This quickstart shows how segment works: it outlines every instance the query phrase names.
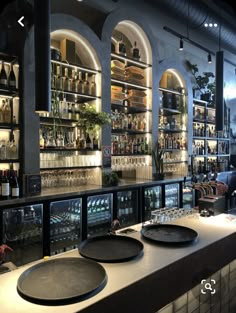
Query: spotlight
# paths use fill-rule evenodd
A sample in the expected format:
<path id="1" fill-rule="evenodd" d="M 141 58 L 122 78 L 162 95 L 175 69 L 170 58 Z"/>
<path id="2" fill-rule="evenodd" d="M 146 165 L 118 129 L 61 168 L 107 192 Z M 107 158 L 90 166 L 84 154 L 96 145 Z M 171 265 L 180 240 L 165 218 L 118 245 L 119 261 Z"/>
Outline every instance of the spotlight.
<path id="1" fill-rule="evenodd" d="M 209 52 L 208 57 L 208 63 L 211 64 L 212 62 L 211 54 Z"/>
<path id="2" fill-rule="evenodd" d="M 183 49 L 183 39 L 181 37 L 179 45 L 179 50 L 182 51 Z"/>

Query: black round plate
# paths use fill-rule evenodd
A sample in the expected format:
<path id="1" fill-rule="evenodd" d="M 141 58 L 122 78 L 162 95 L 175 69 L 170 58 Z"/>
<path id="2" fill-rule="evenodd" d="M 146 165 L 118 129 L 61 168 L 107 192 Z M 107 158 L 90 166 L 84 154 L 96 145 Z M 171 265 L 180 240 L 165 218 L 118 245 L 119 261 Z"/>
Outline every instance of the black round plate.
<path id="1" fill-rule="evenodd" d="M 99 236 L 88 239 L 82 242 L 79 247 L 79 251 L 82 256 L 99 262 L 105 262 L 109 263 L 120 262 L 128 261 L 138 256 L 143 250 L 143 244 L 138 240 L 130 237 L 117 235 L 106 235 L 102 236 Z"/>
<path id="2" fill-rule="evenodd" d="M 17 289 L 19 293 L 24 299 L 37 303 L 50 305 L 54 305 L 72 303 L 81 299 L 88 298 L 97 293 L 105 286 L 107 279 L 105 269 L 99 264 L 91 260 L 73 257 L 71 258 L 61 258 L 45 261 L 29 268 L 22 273 L 17 282 Z"/>
<path id="3" fill-rule="evenodd" d="M 194 230 L 190 228 L 182 226 L 169 224 L 157 224 L 153 225 L 148 225 L 142 228 L 141 232 L 143 237 L 149 240 L 151 240 L 158 243 L 169 244 L 178 244 L 189 243 L 193 241 L 198 237 L 198 233 Z"/>

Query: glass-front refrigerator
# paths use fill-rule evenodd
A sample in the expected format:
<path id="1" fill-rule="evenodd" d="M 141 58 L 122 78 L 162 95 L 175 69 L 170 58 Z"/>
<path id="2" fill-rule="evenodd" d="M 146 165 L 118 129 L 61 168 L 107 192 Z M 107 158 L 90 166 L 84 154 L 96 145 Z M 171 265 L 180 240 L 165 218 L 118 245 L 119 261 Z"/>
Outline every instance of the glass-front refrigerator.
<path id="1" fill-rule="evenodd" d="M 126 191 L 118 192 L 117 195 L 117 218 L 119 219 L 120 225 L 121 228 L 130 226 L 135 224 L 138 223 L 138 206 L 137 208 L 138 202 L 138 194 L 136 190 L 129 190 L 131 191 Z"/>
<path id="2" fill-rule="evenodd" d="M 165 185 L 165 202 L 164 206 L 167 208 L 170 208 L 175 207 L 179 208 L 179 184 L 177 183 L 173 184 L 169 184 Z"/>
<path id="3" fill-rule="evenodd" d="M 185 184 L 187 185 L 183 185 L 183 208 L 186 209 L 190 209 L 194 208 L 194 191 L 191 184 Z"/>
<path id="4" fill-rule="evenodd" d="M 162 190 L 161 186 L 155 186 L 153 187 L 145 188 L 144 191 L 144 219 L 142 220 L 146 221 L 151 220 L 151 216 L 152 216 L 151 212 L 162 207 Z"/>
<path id="5" fill-rule="evenodd" d="M 3 221 L 2 234 L 3 244 L 6 244 L 14 250 L 6 254 L 5 262 L 12 262 L 15 266 L 20 266 L 39 259 L 43 257 L 42 224 L 43 204 L 35 204 L 37 205 L 32 205 L 8 209 L 3 210 Z"/>
<path id="6" fill-rule="evenodd" d="M 90 237 L 101 235 L 106 235 L 109 231 L 111 229 L 111 225 L 113 218 L 112 214 L 113 210 L 113 194 L 104 194 L 100 195 L 90 196 L 87 199 L 87 236 Z"/>
<path id="7" fill-rule="evenodd" d="M 50 254 L 52 255 L 64 252 L 73 249 L 77 248 L 80 242 L 81 236 L 81 213 L 82 199 L 78 198 L 74 199 L 52 202 L 50 204 Z"/>

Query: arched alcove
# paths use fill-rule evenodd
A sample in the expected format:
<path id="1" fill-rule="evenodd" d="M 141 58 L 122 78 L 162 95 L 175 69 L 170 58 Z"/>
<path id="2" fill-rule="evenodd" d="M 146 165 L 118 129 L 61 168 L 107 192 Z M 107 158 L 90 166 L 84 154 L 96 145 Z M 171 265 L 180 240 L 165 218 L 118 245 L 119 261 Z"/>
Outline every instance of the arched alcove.
<path id="1" fill-rule="evenodd" d="M 159 72 L 158 76 L 159 80 L 159 84 L 158 88 L 160 96 L 159 116 L 158 125 L 158 141 L 159 151 L 163 150 L 164 173 L 165 177 L 183 177 L 188 175 L 191 164 L 191 161 L 189 157 L 189 152 L 192 146 L 189 139 L 192 133 L 191 117 L 192 115 L 192 106 L 189 105 L 189 99 L 188 95 L 191 89 L 189 91 L 188 88 L 188 76 L 184 69 L 182 68 L 174 62 L 170 62 L 165 61 L 166 64 L 161 64 L 160 68 L 163 72 Z M 165 206 L 173 206 L 178 205 L 177 203 L 166 203 Z"/>
<path id="2" fill-rule="evenodd" d="M 150 42 L 143 29 L 136 23 L 130 20 L 122 20 L 115 25 L 111 35 L 111 107 L 113 124 L 112 125 L 112 169 L 120 171 L 123 178 L 141 178 L 150 179 L 152 176 L 152 160 L 151 156 L 152 142 L 152 52 Z"/>
<path id="3" fill-rule="evenodd" d="M 24 111 L 24 128 L 25 142 L 33 144 L 31 145 L 24 145 L 25 153 L 24 166 L 24 172 L 39 173 L 48 169 L 52 171 L 52 177 L 54 171 L 61 169 L 71 171 L 78 170 L 77 177 L 82 176 L 84 185 L 86 176 L 90 183 L 92 178 L 94 183 L 101 184 L 101 142 L 99 142 L 99 148 L 91 149 L 88 153 L 77 147 L 79 141 L 80 131 L 76 127 L 78 116 L 76 109 L 81 105 L 91 105 L 95 106 L 97 111 L 101 111 L 102 83 L 102 76 L 101 74 L 104 62 L 102 57 L 103 51 L 101 42 L 92 30 L 85 24 L 76 18 L 62 14 L 53 14 L 51 17 L 51 47 L 58 48 L 61 50 L 61 58 L 52 60 L 52 79 L 58 75 L 53 69 L 53 65 L 62 69 L 60 74 L 64 80 L 66 67 L 68 75 L 67 79 L 71 81 L 77 77 L 71 76 L 81 71 L 83 80 L 85 77 L 85 73 L 88 73 L 88 79 L 90 86 L 95 75 L 96 92 L 94 94 L 81 92 L 73 90 L 57 90 L 53 86 L 51 91 L 55 96 L 52 101 L 58 100 L 58 104 L 56 116 L 52 113 L 46 116 L 38 116 L 34 111 L 34 83 L 35 79 L 34 70 L 34 28 L 32 28 L 26 41 L 24 55 L 24 83 L 25 87 L 24 102 L 27 107 Z M 43 127 L 52 127 L 55 131 L 54 122 L 57 118 L 59 122 L 57 126 L 58 133 L 65 134 L 64 142 L 61 147 L 50 148 L 51 152 L 47 154 L 47 148 L 39 148 L 39 129 Z M 71 145 L 63 148 L 66 142 L 71 140 L 66 137 L 69 132 L 73 133 Z M 86 174 L 87 169 L 95 172 L 91 175 Z M 26 130 L 32 128 L 32 133 Z"/>

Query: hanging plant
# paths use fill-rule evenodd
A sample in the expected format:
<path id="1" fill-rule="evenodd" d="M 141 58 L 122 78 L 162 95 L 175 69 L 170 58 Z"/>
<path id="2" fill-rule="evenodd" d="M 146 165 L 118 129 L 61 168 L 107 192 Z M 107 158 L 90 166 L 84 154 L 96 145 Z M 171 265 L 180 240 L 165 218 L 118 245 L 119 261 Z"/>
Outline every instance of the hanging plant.
<path id="1" fill-rule="evenodd" d="M 99 129 L 106 124 L 110 124 L 111 123 L 111 119 L 110 114 L 109 114 L 105 112 L 97 112 L 94 106 L 86 104 L 85 104 L 80 108 L 79 115 L 78 126 L 81 128 L 87 130 L 85 131 L 91 132 Z"/>

